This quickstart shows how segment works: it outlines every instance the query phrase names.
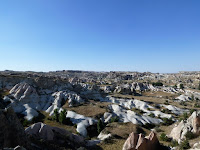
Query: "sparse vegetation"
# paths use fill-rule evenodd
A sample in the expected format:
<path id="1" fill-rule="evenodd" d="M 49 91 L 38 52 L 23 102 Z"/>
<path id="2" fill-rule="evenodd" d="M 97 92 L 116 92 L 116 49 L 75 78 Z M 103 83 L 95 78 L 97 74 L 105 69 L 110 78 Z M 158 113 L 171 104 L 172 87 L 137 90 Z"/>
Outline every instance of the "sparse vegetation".
<path id="1" fill-rule="evenodd" d="M 147 123 L 144 125 L 141 126 L 147 129 L 151 129 L 155 127 L 155 126 L 156 125 Z"/>
<path id="2" fill-rule="evenodd" d="M 187 106 L 186 102 L 184 101 L 182 101 L 178 104 L 185 106 Z"/>
<path id="3" fill-rule="evenodd" d="M 191 140 L 191 139 L 195 138 L 195 134 L 190 131 L 188 131 L 185 135 L 185 136 L 187 140 Z"/>
<path id="4" fill-rule="evenodd" d="M 168 109 L 164 108 L 160 111 L 164 113 L 170 114 L 172 112 Z"/>
<path id="5" fill-rule="evenodd" d="M 180 89 L 184 90 L 182 89 L 184 89 L 184 85 L 182 84 L 180 84 Z"/>
<path id="6" fill-rule="evenodd" d="M 191 101 L 194 101 L 195 99 L 193 93 L 191 96 Z"/>
<path id="7" fill-rule="evenodd" d="M 188 140 L 184 140 L 184 142 L 183 140 L 179 146 L 180 150 L 189 149 L 190 148 L 189 141 Z"/>
<path id="8" fill-rule="evenodd" d="M 164 104 L 167 105 L 169 105 L 169 101 L 167 100 L 165 100 Z"/>
<path id="9" fill-rule="evenodd" d="M 57 122 L 59 122 L 59 114 L 58 109 L 56 109 L 54 110 L 53 119 Z"/>
<path id="10" fill-rule="evenodd" d="M 143 112 L 142 110 L 135 108 L 130 109 L 140 115 L 144 114 L 144 110 Z"/>
<path id="11" fill-rule="evenodd" d="M 163 119 L 162 125 L 166 125 L 165 126 L 173 124 L 175 122 L 171 119 L 173 118 L 162 118 L 162 121 Z"/>
<path id="12" fill-rule="evenodd" d="M 195 109 L 191 109 L 190 112 L 191 115 L 194 111 L 197 111 Z"/>
<path id="13" fill-rule="evenodd" d="M 157 82 L 153 82 L 152 85 L 155 86 L 163 86 L 163 83 L 159 81 Z"/>
<path id="14" fill-rule="evenodd" d="M 30 124 L 32 123 L 26 119 L 25 118 L 22 124 L 25 128 L 26 127 Z"/>
<path id="15" fill-rule="evenodd" d="M 179 146 L 178 142 L 175 140 L 171 140 L 170 145 L 168 146 L 175 147 Z"/>
<path id="16" fill-rule="evenodd" d="M 104 122 L 100 119 L 99 118 L 97 125 L 97 132 L 100 133 L 105 127 L 105 126 Z"/>
<path id="17" fill-rule="evenodd" d="M 114 122 L 118 122 L 119 121 L 119 117 L 117 116 L 113 117 L 112 117 L 110 121 L 110 123 Z"/>
<path id="18" fill-rule="evenodd" d="M 66 110 L 64 108 L 64 111 L 63 109 L 59 115 L 59 123 L 64 124 L 66 123 Z"/>
<path id="19" fill-rule="evenodd" d="M 153 118 L 156 116 L 152 113 L 150 113 L 149 116 Z"/>
<path id="20" fill-rule="evenodd" d="M 177 85 L 176 84 L 172 87 L 176 89 L 177 89 Z"/>
<path id="21" fill-rule="evenodd" d="M 184 112 L 186 113 L 182 113 L 184 114 L 179 118 L 179 121 L 184 120 L 186 120 L 188 117 L 188 113 Z"/>
<path id="22" fill-rule="evenodd" d="M 195 103 L 194 106 L 196 108 L 200 108 L 200 104 L 199 103 Z"/>
<path id="23" fill-rule="evenodd" d="M 160 138 L 161 141 L 170 142 L 171 141 L 170 137 L 169 139 L 165 133 L 161 133 Z"/>

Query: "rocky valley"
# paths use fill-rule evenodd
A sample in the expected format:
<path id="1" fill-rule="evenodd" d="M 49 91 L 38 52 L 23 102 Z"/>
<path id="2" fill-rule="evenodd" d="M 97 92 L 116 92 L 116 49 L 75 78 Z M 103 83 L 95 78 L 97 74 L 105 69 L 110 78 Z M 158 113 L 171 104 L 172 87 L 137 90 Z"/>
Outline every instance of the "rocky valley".
<path id="1" fill-rule="evenodd" d="M 51 72 L 36 72 L 28 71 L 24 72 L 7 70 L 0 72 L 0 136 L 0 149 L 16 149 L 61 150 L 67 149 L 74 150 L 94 149 L 117 150 L 140 150 L 195 149 L 200 150 L 200 72 L 183 72 L 167 74 L 144 72 L 100 72 L 80 71 L 66 70 Z"/>

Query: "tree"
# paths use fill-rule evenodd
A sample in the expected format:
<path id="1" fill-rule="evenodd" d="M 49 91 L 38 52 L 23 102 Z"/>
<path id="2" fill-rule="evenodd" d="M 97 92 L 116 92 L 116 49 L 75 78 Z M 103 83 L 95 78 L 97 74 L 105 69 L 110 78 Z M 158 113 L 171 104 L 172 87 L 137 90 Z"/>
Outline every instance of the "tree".
<path id="1" fill-rule="evenodd" d="M 182 84 L 180 84 L 180 89 L 184 90 L 182 89 L 184 89 L 184 85 Z"/>
<path id="2" fill-rule="evenodd" d="M 177 88 L 177 86 L 176 84 L 173 86 L 176 90 Z"/>
<path id="3" fill-rule="evenodd" d="M 63 109 L 59 115 L 59 123 L 64 124 L 65 124 L 66 120 L 66 110 L 64 108 L 64 111 Z"/>
<path id="4" fill-rule="evenodd" d="M 97 125 L 97 132 L 99 133 L 103 130 L 105 126 L 104 122 L 100 119 L 99 118 Z"/>
<path id="5" fill-rule="evenodd" d="M 160 140 L 162 141 L 166 141 L 167 142 L 172 141 L 165 135 L 167 134 L 163 133 L 160 135 Z"/>
<path id="6" fill-rule="evenodd" d="M 192 94 L 191 99 L 193 102 L 194 99 L 194 95 Z"/>
<path id="7" fill-rule="evenodd" d="M 153 82 L 152 85 L 155 86 L 163 86 L 163 83 L 159 81 L 157 82 Z"/>
<path id="8" fill-rule="evenodd" d="M 185 141 L 181 142 L 180 147 L 179 145 L 180 149 L 180 150 L 189 149 L 190 147 L 188 140 L 183 140 Z"/>
<path id="9" fill-rule="evenodd" d="M 54 110 L 53 119 L 57 121 L 55 122 L 59 122 L 59 114 L 58 109 L 56 109 Z"/>

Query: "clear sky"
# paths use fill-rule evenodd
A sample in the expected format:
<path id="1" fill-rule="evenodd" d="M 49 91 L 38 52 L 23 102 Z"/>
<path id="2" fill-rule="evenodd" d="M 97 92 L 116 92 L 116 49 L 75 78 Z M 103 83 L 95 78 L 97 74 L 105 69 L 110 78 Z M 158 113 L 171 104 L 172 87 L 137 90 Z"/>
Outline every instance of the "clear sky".
<path id="1" fill-rule="evenodd" d="M 185 70 L 189 71 L 196 70 L 200 70 L 200 0 L 2 0 L 0 3 L 0 70 L 10 69 L 11 70 L 20 70 L 24 71 L 28 70 L 39 71 L 68 70 L 119 71 L 138 71 L 142 72 L 146 71 L 157 72 L 176 72 Z"/>

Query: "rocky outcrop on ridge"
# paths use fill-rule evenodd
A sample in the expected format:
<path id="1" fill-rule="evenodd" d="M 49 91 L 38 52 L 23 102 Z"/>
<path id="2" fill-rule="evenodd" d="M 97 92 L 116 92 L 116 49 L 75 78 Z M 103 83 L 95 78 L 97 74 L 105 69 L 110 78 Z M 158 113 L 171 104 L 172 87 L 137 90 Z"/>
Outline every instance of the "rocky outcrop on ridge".
<path id="1" fill-rule="evenodd" d="M 38 116 L 38 111 L 44 110 L 52 115 L 54 110 L 56 109 L 60 109 L 62 105 L 66 103 L 67 100 L 70 107 L 75 106 L 82 104 L 85 101 L 78 95 L 74 92 L 68 90 L 55 92 L 47 90 L 42 91 L 40 95 L 38 93 L 34 87 L 24 82 L 17 84 L 9 91 L 10 95 L 4 97 L 4 101 L 10 103 L 10 106 L 12 106 L 15 112 L 23 114 L 27 120 L 31 120 L 35 117 Z"/>
<path id="2" fill-rule="evenodd" d="M 160 144 L 156 135 L 153 131 L 148 135 L 150 136 L 144 137 L 144 135 L 135 133 L 132 132 L 129 136 L 125 143 L 124 142 L 123 149 L 121 150 L 159 150 L 157 149 L 161 150 L 160 148 Z"/>

